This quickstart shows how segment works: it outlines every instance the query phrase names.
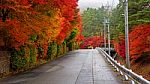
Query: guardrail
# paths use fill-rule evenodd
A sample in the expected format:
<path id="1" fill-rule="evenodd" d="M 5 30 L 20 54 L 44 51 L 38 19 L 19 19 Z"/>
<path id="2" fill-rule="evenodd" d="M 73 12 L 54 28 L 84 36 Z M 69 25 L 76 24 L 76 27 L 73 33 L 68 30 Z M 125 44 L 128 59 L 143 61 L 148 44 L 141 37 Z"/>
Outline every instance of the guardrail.
<path id="1" fill-rule="evenodd" d="M 109 48 L 100 48 L 103 50 L 108 51 L 109 49 Z M 114 48 L 110 48 L 110 50 L 110 51 L 114 51 Z"/>
<path id="2" fill-rule="evenodd" d="M 131 72 L 133 71 L 126 68 L 124 67 L 126 66 L 122 66 L 119 62 L 118 64 L 116 60 L 115 60 L 110 56 L 103 50 L 100 48 L 96 48 L 99 52 L 100 54 L 100 51 L 102 55 L 103 54 L 108 61 L 113 65 L 111 66 L 114 66 L 118 72 L 120 72 L 121 75 L 125 76 L 125 79 L 128 80 L 129 80 L 130 77 L 131 79 L 131 83 L 134 84 L 137 82 L 137 83 L 144 84 L 150 84 L 150 81 L 149 81 L 145 79 L 141 76 L 140 76 L 137 74 L 133 72 Z"/>

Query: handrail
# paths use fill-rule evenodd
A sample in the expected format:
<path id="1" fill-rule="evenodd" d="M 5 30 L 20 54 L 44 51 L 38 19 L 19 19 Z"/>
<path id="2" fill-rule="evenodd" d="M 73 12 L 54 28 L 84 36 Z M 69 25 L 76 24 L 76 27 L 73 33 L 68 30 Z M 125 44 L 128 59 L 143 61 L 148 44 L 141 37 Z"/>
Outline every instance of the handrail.
<path id="1" fill-rule="evenodd" d="M 110 49 L 108 48 L 101 48 L 104 50 L 108 51 Z M 114 51 L 114 48 L 110 48 L 111 51 Z"/>
<path id="2" fill-rule="evenodd" d="M 101 48 L 97 48 L 98 51 L 103 53 L 105 57 L 109 59 L 109 61 L 112 65 L 118 69 L 119 69 L 118 72 L 120 70 L 121 71 L 126 75 L 131 78 L 134 79 L 132 80 L 142 84 L 150 84 L 150 81 L 149 81 L 145 79 L 141 76 L 140 76 L 137 74 L 133 72 L 131 71 L 133 70 L 130 70 L 121 65 L 119 65 L 121 64 L 116 62 L 118 61 L 116 61 L 103 50 Z"/>

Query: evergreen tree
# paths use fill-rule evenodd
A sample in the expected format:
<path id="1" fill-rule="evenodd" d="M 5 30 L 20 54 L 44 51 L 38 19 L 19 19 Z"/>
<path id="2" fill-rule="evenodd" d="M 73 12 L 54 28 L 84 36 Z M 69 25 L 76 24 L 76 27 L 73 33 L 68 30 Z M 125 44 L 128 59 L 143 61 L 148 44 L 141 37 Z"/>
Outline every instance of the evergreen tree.
<path id="1" fill-rule="evenodd" d="M 129 0 L 128 5 L 129 3 L 129 10 L 128 8 L 129 12 L 128 10 L 129 14 L 129 32 L 131 32 L 133 27 L 139 24 L 149 24 L 150 22 L 150 0 Z M 119 37 L 120 33 L 122 35 L 124 35 L 125 30 L 123 29 L 125 29 L 124 22 L 124 2 L 121 0 L 119 0 L 119 3 L 115 9 L 113 9 L 111 19 L 111 33 L 113 34 L 111 34 L 114 39 Z"/>
<path id="2" fill-rule="evenodd" d="M 102 7 L 97 9 L 93 8 L 86 8 L 88 9 L 84 11 L 82 15 L 83 27 L 83 34 L 85 37 L 97 35 L 100 35 L 100 32 L 104 31 L 103 30 L 103 20 L 105 13 L 104 8 Z"/>

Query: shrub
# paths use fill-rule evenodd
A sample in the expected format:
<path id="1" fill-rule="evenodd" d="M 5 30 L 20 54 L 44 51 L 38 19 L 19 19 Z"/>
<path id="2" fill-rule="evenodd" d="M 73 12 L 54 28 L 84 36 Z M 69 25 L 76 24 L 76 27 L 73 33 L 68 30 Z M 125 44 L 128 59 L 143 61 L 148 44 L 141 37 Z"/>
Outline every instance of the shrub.
<path id="1" fill-rule="evenodd" d="M 19 51 L 15 50 L 12 51 L 11 56 L 11 68 L 15 70 L 17 69 L 21 69 L 25 67 L 24 66 L 27 64 L 27 60 L 24 55 L 25 55 L 24 47 L 21 47 Z"/>
<path id="2" fill-rule="evenodd" d="M 49 44 L 47 54 L 47 60 L 52 60 L 56 59 L 57 53 L 57 45 L 54 41 L 53 43 Z"/>
<path id="3" fill-rule="evenodd" d="M 63 56 L 63 45 L 61 44 L 62 45 L 57 45 L 57 55 L 59 58 L 62 54 Z"/>

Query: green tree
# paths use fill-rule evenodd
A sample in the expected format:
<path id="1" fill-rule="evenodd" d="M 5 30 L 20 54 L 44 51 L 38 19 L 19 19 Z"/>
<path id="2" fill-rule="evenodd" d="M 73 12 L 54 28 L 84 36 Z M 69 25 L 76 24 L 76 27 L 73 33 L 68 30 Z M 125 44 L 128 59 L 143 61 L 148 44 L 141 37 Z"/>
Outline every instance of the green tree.
<path id="1" fill-rule="evenodd" d="M 103 26 L 103 19 L 105 15 L 104 7 L 102 7 L 97 9 L 93 8 L 86 8 L 88 9 L 84 11 L 82 15 L 83 27 L 83 34 L 85 37 L 97 35 L 100 35 L 100 32 L 102 32 Z"/>
<path id="2" fill-rule="evenodd" d="M 146 23 L 150 23 L 150 0 L 129 0 L 129 24 L 130 30 L 134 25 Z"/>
<path id="3" fill-rule="evenodd" d="M 129 0 L 129 10 L 128 8 L 129 12 L 128 10 L 129 14 L 129 31 L 131 31 L 133 27 L 134 26 L 136 25 L 145 23 L 148 24 L 150 23 L 150 5 L 149 7 L 150 0 Z M 115 9 L 113 9 L 111 17 L 111 31 L 112 35 L 111 33 L 112 38 L 114 38 L 114 39 L 119 37 L 120 33 L 122 35 L 124 35 L 125 30 L 123 29 L 125 29 L 124 26 L 124 2 L 121 0 L 119 0 L 119 3 Z"/>

